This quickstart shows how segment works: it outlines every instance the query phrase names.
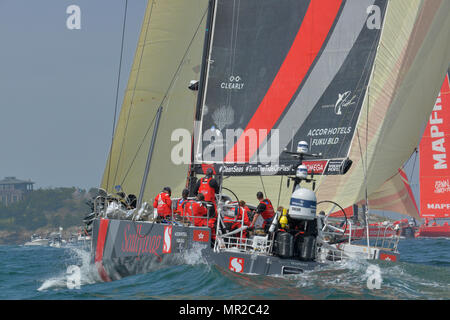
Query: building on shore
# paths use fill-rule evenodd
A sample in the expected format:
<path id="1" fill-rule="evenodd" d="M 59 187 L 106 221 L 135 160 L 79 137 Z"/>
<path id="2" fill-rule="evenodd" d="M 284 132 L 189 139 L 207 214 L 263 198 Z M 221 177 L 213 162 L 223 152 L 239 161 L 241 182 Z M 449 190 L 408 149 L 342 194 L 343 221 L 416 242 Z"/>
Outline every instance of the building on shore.
<path id="1" fill-rule="evenodd" d="M 35 183 L 30 180 L 29 181 L 19 180 L 14 177 L 6 177 L 2 180 L 0 180 L 0 201 L 4 206 L 8 206 L 8 205 L 22 200 L 25 194 L 29 192 L 33 191 L 33 184 Z"/>

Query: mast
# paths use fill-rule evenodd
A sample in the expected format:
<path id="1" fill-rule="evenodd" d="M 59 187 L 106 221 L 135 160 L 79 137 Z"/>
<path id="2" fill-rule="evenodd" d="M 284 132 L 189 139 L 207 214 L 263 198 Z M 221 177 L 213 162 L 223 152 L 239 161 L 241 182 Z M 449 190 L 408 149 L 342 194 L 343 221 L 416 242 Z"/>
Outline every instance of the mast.
<path id="1" fill-rule="evenodd" d="M 202 65 L 200 73 L 200 78 L 198 84 L 198 90 L 197 99 L 194 117 L 194 125 L 192 137 L 191 148 L 191 162 L 189 170 L 188 177 L 187 185 L 191 196 L 193 196 L 193 189 L 195 185 L 196 180 L 195 163 L 195 143 L 196 139 L 195 135 L 196 133 L 201 134 L 200 129 L 195 125 L 201 120 L 203 97 L 205 90 L 205 85 L 208 67 L 210 62 L 209 58 L 210 48 L 212 33 L 211 29 L 213 25 L 214 15 L 214 11 L 216 3 L 216 0 L 209 0 L 208 7 L 208 13 L 205 30 L 204 43 L 202 57 Z"/>

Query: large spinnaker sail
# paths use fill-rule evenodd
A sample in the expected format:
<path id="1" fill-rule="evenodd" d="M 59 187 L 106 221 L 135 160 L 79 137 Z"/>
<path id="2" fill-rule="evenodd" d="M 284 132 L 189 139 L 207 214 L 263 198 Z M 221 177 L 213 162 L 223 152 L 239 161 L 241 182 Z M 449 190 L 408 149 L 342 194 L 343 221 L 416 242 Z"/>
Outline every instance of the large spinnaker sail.
<path id="1" fill-rule="evenodd" d="M 381 27 L 387 4 L 386 0 L 310 0 L 306 1 L 290 0 L 281 1 L 267 0 L 229 1 L 217 0 L 216 4 L 209 63 L 203 100 L 200 130 L 196 140 L 196 163 L 223 164 L 219 167 L 228 175 L 270 175 L 292 173 L 296 162 L 282 151 L 295 149 L 298 141 L 305 140 L 310 143 L 310 152 L 322 154 L 321 161 L 314 162 L 316 171 L 331 174 L 339 173 L 339 166 L 348 153 L 366 91 L 381 31 Z"/>
<path id="2" fill-rule="evenodd" d="M 450 40 L 447 33 L 450 28 L 450 1 L 397 0 L 388 2 L 380 42 L 375 59 L 371 77 L 364 101 L 356 132 L 351 145 L 349 156 L 354 163 L 345 176 L 322 176 L 318 186 L 317 196 L 319 200 L 335 200 L 345 208 L 359 202 L 379 188 L 388 178 L 393 176 L 396 172 L 410 156 L 418 144 L 424 127 L 434 105 L 441 83 L 450 60 Z"/>
<path id="3" fill-rule="evenodd" d="M 208 0 L 192 0 L 188 1 L 170 0 L 159 1 L 149 0 L 147 7 L 136 52 L 112 146 L 105 169 L 101 186 L 111 192 L 119 184 L 126 193 L 139 195 L 157 116 L 157 109 L 162 105 L 162 110 L 144 192 L 144 200 L 149 200 L 165 186 L 171 186 L 173 194 L 179 194 L 186 183 L 188 164 L 177 164 L 171 160 L 172 133 L 177 129 L 185 129 L 192 133 L 196 100 L 196 93 L 187 89 L 190 80 L 199 79 L 208 8 Z"/>
<path id="4" fill-rule="evenodd" d="M 450 166 L 449 162 L 450 140 L 450 84 L 449 82 L 450 72 L 448 72 L 445 78 L 427 125 L 419 147 L 420 153 L 420 214 L 422 218 L 446 218 L 450 217 Z"/>

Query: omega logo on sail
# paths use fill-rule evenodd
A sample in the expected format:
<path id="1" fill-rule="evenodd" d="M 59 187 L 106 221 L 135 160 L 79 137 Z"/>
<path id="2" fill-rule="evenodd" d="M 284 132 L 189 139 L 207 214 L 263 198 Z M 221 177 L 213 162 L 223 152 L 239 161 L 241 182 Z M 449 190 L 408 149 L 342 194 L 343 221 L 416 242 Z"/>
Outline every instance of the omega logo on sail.
<path id="1" fill-rule="evenodd" d="M 442 111 L 442 107 L 441 94 L 439 94 L 434 107 L 429 121 L 430 125 L 430 132 L 432 140 L 432 148 L 434 164 L 434 169 L 447 169 L 446 157 L 446 153 L 444 132 L 440 130 L 440 126 L 443 126 L 443 120 L 444 119 L 440 118 L 439 111 Z"/>

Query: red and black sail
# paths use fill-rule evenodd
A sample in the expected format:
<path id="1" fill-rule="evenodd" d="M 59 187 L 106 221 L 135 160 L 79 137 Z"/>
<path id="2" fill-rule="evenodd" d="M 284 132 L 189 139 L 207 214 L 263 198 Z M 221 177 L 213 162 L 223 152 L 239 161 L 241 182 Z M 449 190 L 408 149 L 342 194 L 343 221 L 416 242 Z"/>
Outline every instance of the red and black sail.
<path id="1" fill-rule="evenodd" d="M 298 141 L 308 141 L 311 153 L 322 154 L 320 160 L 314 162 L 316 173 L 336 174 L 341 163 L 347 156 L 372 70 L 386 6 L 386 0 L 311 0 L 307 1 L 289 0 L 281 1 L 267 0 L 227 1 L 216 1 L 202 106 L 202 112 L 195 149 L 195 163 L 213 164 L 227 174 L 247 175 L 258 174 L 282 174 L 291 173 L 295 161 L 282 151 L 295 150 Z"/>

